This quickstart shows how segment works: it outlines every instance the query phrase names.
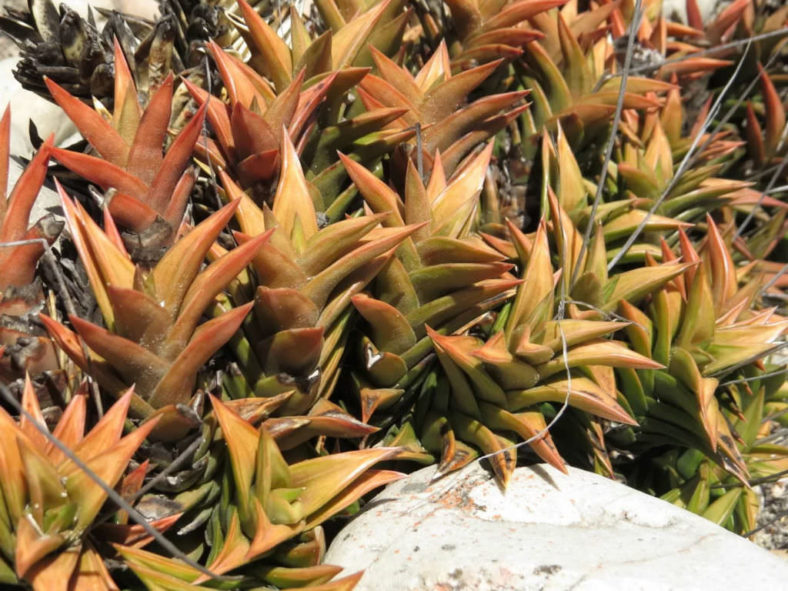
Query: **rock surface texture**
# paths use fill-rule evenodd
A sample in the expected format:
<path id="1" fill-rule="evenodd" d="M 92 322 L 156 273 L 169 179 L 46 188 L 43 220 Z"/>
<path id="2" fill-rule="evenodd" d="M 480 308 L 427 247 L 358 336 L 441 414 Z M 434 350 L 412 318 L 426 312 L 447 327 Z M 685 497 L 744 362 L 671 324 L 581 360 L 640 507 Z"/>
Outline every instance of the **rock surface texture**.
<path id="1" fill-rule="evenodd" d="M 425 468 L 388 487 L 337 535 L 326 556 L 326 562 L 345 567 L 345 575 L 365 568 L 365 574 L 355 591 L 455 591 L 600 590 L 604 589 L 667 590 L 784 589 L 788 578 L 788 564 L 768 552 L 696 515 L 597 475 L 571 468 L 568 476 L 545 465 L 517 469 L 505 494 L 484 470 L 478 464 L 431 483 L 436 467 Z"/>

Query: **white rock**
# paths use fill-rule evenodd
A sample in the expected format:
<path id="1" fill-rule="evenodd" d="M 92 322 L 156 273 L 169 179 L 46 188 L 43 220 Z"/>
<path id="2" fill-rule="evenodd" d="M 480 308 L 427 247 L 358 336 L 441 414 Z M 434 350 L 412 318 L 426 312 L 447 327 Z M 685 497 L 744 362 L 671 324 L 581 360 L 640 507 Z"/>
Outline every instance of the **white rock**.
<path id="1" fill-rule="evenodd" d="M 583 590 L 666 590 L 785 589 L 788 584 L 788 565 L 768 552 L 702 518 L 670 504 L 594 474 L 573 468 L 567 476 L 546 465 L 517 469 L 505 494 L 482 468 L 477 465 L 430 484 L 436 467 L 425 468 L 388 487 L 339 533 L 327 552 L 325 562 L 345 567 L 344 575 L 366 569 L 356 591 L 475 591 Z"/>

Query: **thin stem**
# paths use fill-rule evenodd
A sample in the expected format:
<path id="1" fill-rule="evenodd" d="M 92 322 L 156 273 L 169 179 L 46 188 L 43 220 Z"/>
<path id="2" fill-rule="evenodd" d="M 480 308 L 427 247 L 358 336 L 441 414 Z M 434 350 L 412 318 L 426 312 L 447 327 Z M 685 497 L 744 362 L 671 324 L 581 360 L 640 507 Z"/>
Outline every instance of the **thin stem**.
<path id="1" fill-rule="evenodd" d="M 202 442 L 201 436 L 197 438 L 160 472 L 157 474 L 135 493 L 131 499 L 132 502 L 145 494 L 168 475 L 178 469 L 184 463 L 191 453 L 197 450 Z"/>
<path id="2" fill-rule="evenodd" d="M 757 202 L 739 227 L 738 227 L 734 236 L 734 241 L 741 236 L 754 217 L 757 211 L 762 207 L 762 203 L 769 194 L 775 192 L 773 188 L 788 165 L 788 157 L 784 157 L 772 176 L 769 183 L 766 188 L 761 194 Z M 788 125 L 787 124 L 782 132 L 783 139 L 788 131 Z"/>
<path id="3" fill-rule="evenodd" d="M 416 122 L 415 127 L 417 146 L 417 168 L 419 175 L 421 181 L 424 182 L 423 157 L 423 146 L 422 139 L 421 126 L 420 122 Z"/>
<path id="4" fill-rule="evenodd" d="M 760 290 L 759 295 L 763 293 L 772 287 L 788 270 L 788 264 L 785 264 L 780 270 L 764 287 Z"/>
<path id="5" fill-rule="evenodd" d="M 631 70 L 630 74 L 636 74 L 658 70 L 663 66 L 675 64 L 699 57 L 707 56 L 746 45 L 750 43 L 783 36 L 788 36 L 788 26 L 775 31 L 760 34 L 719 45 L 711 48 L 695 52 L 676 58 L 666 60 L 658 64 L 649 64 L 636 67 Z M 609 76 L 611 78 L 616 77 L 621 74 L 616 73 Z"/>
<path id="6" fill-rule="evenodd" d="M 788 469 L 770 475 L 748 481 L 749 486 L 756 486 L 761 484 L 765 484 L 777 481 L 782 476 L 788 475 Z M 744 485 L 740 482 L 733 483 L 721 483 L 709 486 L 710 489 L 725 489 L 738 488 Z"/>
<path id="7" fill-rule="evenodd" d="M 642 232 L 653 214 L 654 214 L 676 185 L 681 177 L 693 162 L 697 146 L 704 134 L 719 110 L 723 100 L 736 79 L 744 63 L 744 59 L 749 52 L 749 43 L 733 74 L 715 101 L 706 118 L 703 125 L 694 138 L 689 150 L 685 155 L 679 167 L 662 193 L 649 210 L 647 214 L 627 240 L 621 249 L 613 258 L 608 265 L 608 271 L 612 270 L 626 254 Z M 704 149 L 713 136 L 709 137 L 704 145 Z"/>
<path id="8" fill-rule="evenodd" d="M 788 368 L 784 368 L 776 371 L 766 373 L 756 376 L 741 378 L 728 381 L 719 384 L 720 388 L 731 385 L 742 383 L 746 383 L 766 378 L 780 375 L 788 372 Z"/>
<path id="9" fill-rule="evenodd" d="M 578 263 L 573 272 L 569 282 L 570 288 L 574 285 L 580 270 L 580 262 L 586 253 L 595 222 L 596 214 L 602 197 L 614 146 L 622 114 L 626 88 L 629 76 L 636 35 L 642 18 L 642 0 L 637 0 L 634 9 L 634 17 L 631 21 L 621 79 L 611 131 L 605 150 L 605 156 L 588 223 L 583 236 L 583 240 L 578 257 Z"/>

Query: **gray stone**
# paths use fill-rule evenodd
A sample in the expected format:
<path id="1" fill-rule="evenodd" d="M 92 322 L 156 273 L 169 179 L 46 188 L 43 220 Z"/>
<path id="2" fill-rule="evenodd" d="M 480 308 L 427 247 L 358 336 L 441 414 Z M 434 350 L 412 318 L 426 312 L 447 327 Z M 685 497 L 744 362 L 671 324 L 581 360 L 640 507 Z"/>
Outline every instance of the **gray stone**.
<path id="1" fill-rule="evenodd" d="M 788 583 L 788 565 L 768 552 L 698 516 L 601 476 L 570 467 L 568 476 L 546 465 L 517 469 L 504 493 L 481 467 L 475 465 L 431 483 L 436 467 L 425 468 L 386 488 L 339 533 L 327 552 L 325 562 L 345 567 L 344 574 L 366 570 L 356 591 L 457 591 L 465 589 L 483 591 L 580 590 L 623 589 L 629 590 L 784 589 Z"/>

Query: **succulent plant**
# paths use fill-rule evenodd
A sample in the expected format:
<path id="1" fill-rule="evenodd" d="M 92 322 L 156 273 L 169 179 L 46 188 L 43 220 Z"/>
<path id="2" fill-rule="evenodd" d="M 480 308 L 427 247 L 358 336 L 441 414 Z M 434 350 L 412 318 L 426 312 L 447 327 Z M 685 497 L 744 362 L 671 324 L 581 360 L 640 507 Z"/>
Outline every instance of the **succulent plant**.
<path id="1" fill-rule="evenodd" d="M 33 318 L 43 307 L 43 293 L 40 282 L 36 278 L 36 268 L 47 244 L 53 244 L 63 226 L 53 215 L 47 215 L 29 225 L 34 203 L 45 180 L 52 142 L 51 138 L 45 142 L 17 180 L 11 192 L 7 193 L 11 162 L 10 145 L 11 111 L 9 106 L 0 119 L 0 344 L 5 349 L 0 364 L 0 375 L 7 380 L 19 378 L 26 370 L 36 373 L 57 368 L 54 349 Z"/>
<path id="2" fill-rule="evenodd" d="M 191 425 L 177 410 L 178 406 L 187 404 L 192 396 L 197 372 L 216 350 L 229 340 L 240 325 L 251 306 L 240 307 L 197 327 L 201 317 L 214 298 L 249 261 L 269 235 L 263 234 L 244 246 L 226 254 L 200 272 L 200 267 L 209 248 L 236 208 L 234 203 L 216 212 L 176 243 L 152 269 L 145 269 L 131 262 L 107 215 L 110 235 L 101 230 L 78 204 L 72 203 L 59 186 L 70 230 L 89 278 L 107 329 L 75 317 L 69 319 L 89 349 L 86 354 L 75 334 L 64 326 L 45 316 L 41 317 L 54 339 L 84 371 L 93 371 L 97 380 L 109 391 L 117 394 L 128 385 L 137 384 L 132 406 L 134 413 L 143 418 L 152 416 L 157 409 L 171 419 L 168 427 L 161 427 L 157 434 L 165 440 L 173 440 L 183 436 Z"/>
<path id="3" fill-rule="evenodd" d="M 70 149 L 44 141 L 9 197 L 0 198 L 0 339 L 3 395 L 21 392 L 22 413 L 6 395 L 0 415 L 0 581 L 37 588 L 238 588 L 351 590 L 361 576 L 321 563 L 336 517 L 356 513 L 372 490 L 400 478 L 414 464 L 438 463 L 440 475 L 486 457 L 500 485 L 526 460 L 584 467 L 650 492 L 741 533 L 752 530 L 759 510 L 751 486 L 785 473 L 788 450 L 776 442 L 785 427 L 788 398 L 780 352 L 785 340 L 786 141 L 784 10 L 738 0 L 705 24 L 693 0 L 688 1 L 688 24 L 673 22 L 651 1 L 636 15 L 634 2 L 583 5 L 573 0 L 464 1 L 318 0 L 310 13 L 262 2 L 164 0 L 155 23 L 114 14 L 103 31 L 67 10 L 36 0 L 0 22 L 25 49 L 19 74 L 26 86 L 53 98 L 87 141 Z M 66 289 L 37 263 L 47 242 L 59 235 L 60 226 L 28 220 L 33 202 L 48 174 L 54 177 L 66 225 L 57 250 L 72 281 Z M 9 125 L 8 112 L 0 121 L 0 186 L 6 191 Z M 65 388 L 51 380 L 56 358 L 77 365 Z M 93 476 L 74 463 L 69 453 L 88 464 Z M 96 475 L 123 500 L 96 484 Z"/>
<path id="4" fill-rule="evenodd" d="M 58 148 L 52 148 L 53 157 L 74 172 L 104 190 L 106 206 L 118 224 L 139 234 L 151 229 L 157 220 L 164 221 L 164 238 L 171 241 L 181 221 L 195 178 L 194 171 L 189 164 L 202 128 L 203 110 L 197 112 L 171 143 L 166 152 L 162 154 L 170 123 L 173 98 L 173 76 L 168 76 L 152 94 L 145 110 L 140 105 L 137 88 L 119 44 L 115 42 L 115 71 L 114 108 L 109 122 L 103 110 L 94 110 L 49 79 L 45 79 L 47 87 L 57 103 L 71 119 L 96 152 L 96 156 Z"/>
<path id="5" fill-rule="evenodd" d="M 157 419 L 139 425 L 128 435 L 122 436 L 124 420 L 133 394 L 128 390 L 90 431 L 85 432 L 87 409 L 86 396 L 82 393 L 74 395 L 51 434 L 93 473 L 91 477 L 43 433 L 49 433 L 30 380 L 25 383 L 21 404 L 26 414 L 16 420 L 0 408 L 3 441 L 0 460 L 4 473 L 1 487 L 4 501 L 4 510 L 0 524 L 2 531 L 2 580 L 5 585 L 26 581 L 36 590 L 97 585 L 110 589 L 117 589 L 104 563 L 105 557 L 99 551 L 100 544 L 110 541 L 121 541 L 141 547 L 153 540 L 141 528 L 122 523 L 103 523 L 102 511 L 108 494 L 92 477 L 98 477 L 111 488 L 123 480 L 122 488 L 133 493 L 133 481 L 141 481 L 145 472 L 145 465 L 126 474 L 129 461 L 156 423 Z M 164 531 L 180 517 L 175 515 L 152 522 L 153 527 Z"/>

